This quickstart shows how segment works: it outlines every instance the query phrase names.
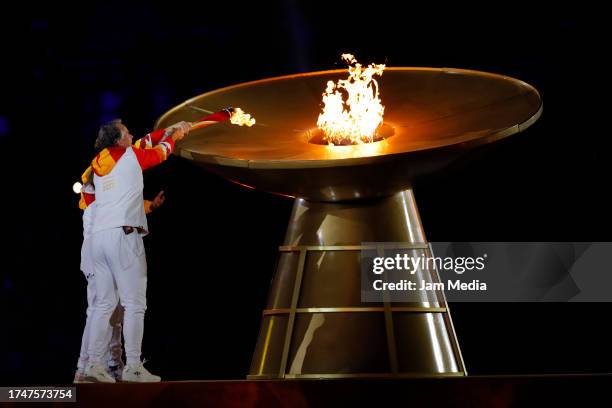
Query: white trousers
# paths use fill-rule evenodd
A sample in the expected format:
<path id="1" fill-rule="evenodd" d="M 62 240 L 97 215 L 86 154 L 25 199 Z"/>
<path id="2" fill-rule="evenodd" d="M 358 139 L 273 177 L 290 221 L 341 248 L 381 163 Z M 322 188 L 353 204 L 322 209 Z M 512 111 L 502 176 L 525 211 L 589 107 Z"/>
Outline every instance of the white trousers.
<path id="1" fill-rule="evenodd" d="M 122 339 L 123 307 L 118 304 L 111 316 L 105 337 L 105 344 L 107 344 L 105 355 L 109 367 L 121 365 L 122 361 Z M 85 327 L 83 331 L 81 347 L 79 357 L 77 364 L 77 370 L 83 372 L 89 361 L 88 347 L 90 338 L 91 323 L 93 315 L 93 307 L 95 299 L 95 281 L 93 272 L 89 273 L 84 271 L 87 281 L 87 303 Z"/>
<path id="2" fill-rule="evenodd" d="M 92 314 L 88 351 L 90 362 L 101 365 L 108 344 L 108 326 L 110 318 L 119 301 L 124 308 L 123 331 L 127 364 L 135 365 L 140 363 L 141 349 L 144 327 L 144 316 L 146 308 L 146 288 L 147 280 L 145 251 L 142 236 L 135 231 L 126 235 L 121 227 L 96 232 L 91 236 L 92 258 L 96 283 Z"/>

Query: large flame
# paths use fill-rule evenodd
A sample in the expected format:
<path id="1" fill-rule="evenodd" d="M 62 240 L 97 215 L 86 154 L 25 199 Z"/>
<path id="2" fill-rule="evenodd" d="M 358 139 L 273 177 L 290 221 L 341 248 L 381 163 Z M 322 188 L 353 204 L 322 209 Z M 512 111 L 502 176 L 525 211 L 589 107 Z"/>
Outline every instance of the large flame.
<path id="1" fill-rule="evenodd" d="M 328 80 L 326 90 L 323 94 L 323 112 L 319 115 L 317 126 L 324 132 L 326 143 L 336 145 L 349 145 L 373 142 L 377 131 L 383 120 L 384 107 L 379 97 L 379 89 L 377 81 L 373 79 L 373 75 L 381 75 L 385 68 L 385 64 L 371 64 L 364 68 L 355 58 L 352 54 L 342 54 L 342 59 L 351 64 L 348 69 L 349 77 L 345 80 L 340 80 L 336 83 Z M 347 94 L 344 100 L 342 90 Z"/>
<path id="2" fill-rule="evenodd" d="M 253 126 L 256 122 L 255 118 L 252 118 L 250 114 L 246 113 L 240 108 L 235 108 L 230 117 L 230 123 L 241 126 L 245 125 L 249 127 Z"/>

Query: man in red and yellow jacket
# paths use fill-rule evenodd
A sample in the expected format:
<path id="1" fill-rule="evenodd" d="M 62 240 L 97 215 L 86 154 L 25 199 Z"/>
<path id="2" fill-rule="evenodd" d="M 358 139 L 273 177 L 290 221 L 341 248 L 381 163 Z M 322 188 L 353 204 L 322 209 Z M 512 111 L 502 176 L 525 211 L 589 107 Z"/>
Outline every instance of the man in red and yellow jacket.
<path id="1" fill-rule="evenodd" d="M 95 200 L 95 209 L 91 216 L 90 241 L 92 262 L 96 281 L 88 350 L 89 362 L 85 370 L 85 376 L 88 381 L 116 382 L 107 372 L 102 360 L 108 346 L 107 336 L 109 320 L 119 301 L 124 308 L 123 334 L 125 343 L 126 365 L 122 374 L 122 381 L 145 382 L 161 381 L 160 377 L 151 374 L 141 363 L 141 348 L 144 325 L 144 315 L 146 308 L 146 260 L 142 237 L 149 232 L 143 204 L 143 180 L 142 171 L 161 163 L 172 153 L 175 141 L 182 139 L 191 127 L 189 123 L 181 122 L 165 130 L 152 132 L 132 146 L 132 136 L 120 120 L 115 120 L 101 127 L 96 142 L 97 156 L 91 161 L 91 169 L 84 174 L 93 186 L 93 191 L 83 188 L 81 207 L 86 206 Z"/>

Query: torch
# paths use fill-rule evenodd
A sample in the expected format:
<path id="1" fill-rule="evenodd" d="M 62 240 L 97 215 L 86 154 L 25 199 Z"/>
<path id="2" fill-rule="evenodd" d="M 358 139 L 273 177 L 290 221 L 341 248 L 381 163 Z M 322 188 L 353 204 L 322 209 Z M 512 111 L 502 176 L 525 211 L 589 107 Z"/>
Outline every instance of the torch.
<path id="1" fill-rule="evenodd" d="M 255 119 L 251 117 L 251 115 L 246 113 L 239 108 L 228 107 L 228 108 L 222 110 L 211 114 L 195 121 L 191 123 L 191 130 L 202 128 L 228 120 L 233 124 L 241 126 L 253 126 L 255 123 Z"/>
<path id="2" fill-rule="evenodd" d="M 240 108 L 229 107 L 201 118 L 191 123 L 191 130 L 199 129 L 202 128 L 229 120 L 233 125 L 252 127 L 256 121 L 250 114 L 246 113 Z M 189 106 L 190 108 L 208 113 L 211 112 L 201 108 L 193 106 Z M 162 189 L 162 191 L 167 192 L 168 188 L 167 187 Z"/>

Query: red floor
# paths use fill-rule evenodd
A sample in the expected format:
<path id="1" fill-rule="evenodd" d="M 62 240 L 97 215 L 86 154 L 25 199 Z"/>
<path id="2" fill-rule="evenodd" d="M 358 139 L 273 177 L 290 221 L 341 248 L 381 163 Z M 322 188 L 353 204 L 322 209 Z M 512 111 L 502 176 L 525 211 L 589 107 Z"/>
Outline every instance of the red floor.
<path id="1" fill-rule="evenodd" d="M 115 408 L 148 406 L 161 407 L 286 407 L 297 408 L 301 407 L 388 406 L 419 407 L 497 407 L 566 406 L 570 404 L 581 407 L 596 406 L 612 406 L 612 374 L 598 374 L 594 375 L 517 376 L 472 376 L 460 378 L 418 379 L 301 380 L 271 381 L 197 381 L 165 382 L 153 384 L 81 384 L 77 386 L 77 403 L 53 404 L 53 406 L 77 406 Z M 16 403 L 15 407 L 24 407 L 24 404 Z M 33 406 L 42 407 L 43 402 Z"/>

